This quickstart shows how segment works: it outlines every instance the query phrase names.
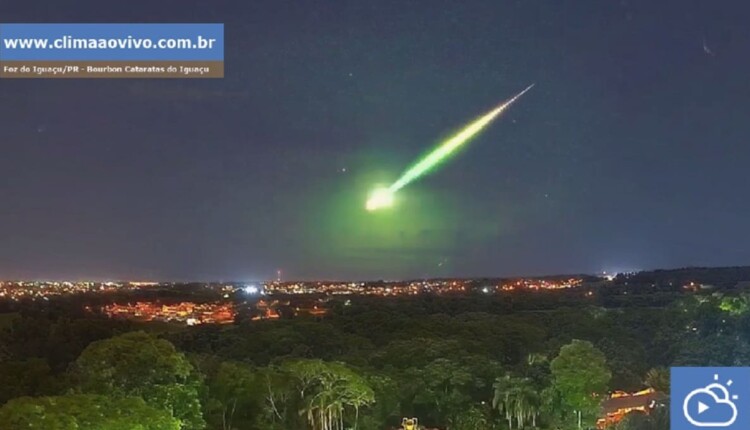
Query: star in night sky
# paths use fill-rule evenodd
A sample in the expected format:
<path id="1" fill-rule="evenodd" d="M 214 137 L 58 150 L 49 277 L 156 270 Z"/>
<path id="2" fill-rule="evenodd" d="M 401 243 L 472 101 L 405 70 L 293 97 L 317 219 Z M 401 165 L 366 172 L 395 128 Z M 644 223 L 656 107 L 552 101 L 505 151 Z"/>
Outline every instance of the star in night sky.
<path id="1" fill-rule="evenodd" d="M 112 3 L 105 8 L 90 0 L 68 3 L 43 0 L 0 3 L 3 22 L 225 22 L 226 78 L 214 80 L 0 80 L 0 202 L 0 278 L 47 278 L 245 280 L 274 278 L 279 267 L 287 278 L 370 279 L 596 272 L 694 265 L 736 265 L 750 262 L 750 203 L 746 189 L 750 156 L 750 79 L 750 5 L 740 1 L 397 1 L 261 1 L 225 3 L 182 1 Z M 412 162 L 446 136 L 532 82 L 536 88 L 436 172 L 405 188 L 393 210 L 369 214 L 362 205 L 373 185 L 392 183 Z"/>

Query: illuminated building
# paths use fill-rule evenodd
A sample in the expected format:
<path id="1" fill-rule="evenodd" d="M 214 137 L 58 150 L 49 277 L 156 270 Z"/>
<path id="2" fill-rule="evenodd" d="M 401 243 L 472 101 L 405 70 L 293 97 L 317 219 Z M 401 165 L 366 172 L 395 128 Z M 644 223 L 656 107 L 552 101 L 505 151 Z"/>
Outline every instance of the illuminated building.
<path id="1" fill-rule="evenodd" d="M 115 304 L 103 307 L 104 313 L 113 318 L 120 318 L 141 321 L 155 321 L 178 322 L 191 326 L 201 324 L 229 324 L 234 322 L 235 312 L 231 304 L 214 303 L 200 304 L 185 302 L 169 305 L 147 302 L 138 302 L 134 304 L 121 305 Z"/>
<path id="2" fill-rule="evenodd" d="M 603 429 L 609 427 L 619 422 L 629 413 L 634 412 L 649 414 L 663 400 L 664 396 L 652 389 L 648 389 L 631 394 L 623 392 L 616 392 L 611 395 L 609 399 L 605 400 L 602 405 L 602 416 L 597 422 L 597 429 Z"/>

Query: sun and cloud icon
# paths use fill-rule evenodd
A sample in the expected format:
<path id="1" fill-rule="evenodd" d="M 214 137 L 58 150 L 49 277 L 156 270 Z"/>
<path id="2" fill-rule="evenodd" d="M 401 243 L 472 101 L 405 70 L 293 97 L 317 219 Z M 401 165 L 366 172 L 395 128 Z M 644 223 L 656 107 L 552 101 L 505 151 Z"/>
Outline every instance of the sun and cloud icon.
<path id="1" fill-rule="evenodd" d="M 701 430 L 710 429 L 733 430 L 750 430 L 750 367 L 672 367 L 670 385 L 670 430 Z"/>
<path id="2" fill-rule="evenodd" d="M 685 397 L 683 404 L 683 411 L 685 419 L 694 426 L 699 427 L 713 427 L 726 428 L 731 426 L 736 422 L 738 415 L 738 409 L 735 402 L 740 399 L 737 394 L 730 394 L 730 390 L 733 384 L 731 379 L 723 383 L 719 382 L 719 374 L 714 374 L 714 382 L 704 387 L 693 390 Z"/>

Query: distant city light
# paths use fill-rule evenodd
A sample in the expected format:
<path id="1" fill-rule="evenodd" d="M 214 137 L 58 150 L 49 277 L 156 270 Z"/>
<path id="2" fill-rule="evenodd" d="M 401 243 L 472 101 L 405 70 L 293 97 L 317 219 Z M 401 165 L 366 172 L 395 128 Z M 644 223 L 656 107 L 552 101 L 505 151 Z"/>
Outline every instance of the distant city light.
<path id="1" fill-rule="evenodd" d="M 259 293 L 259 290 L 257 286 L 251 285 L 249 286 L 245 286 L 244 288 L 244 292 L 247 294 L 254 295 Z"/>

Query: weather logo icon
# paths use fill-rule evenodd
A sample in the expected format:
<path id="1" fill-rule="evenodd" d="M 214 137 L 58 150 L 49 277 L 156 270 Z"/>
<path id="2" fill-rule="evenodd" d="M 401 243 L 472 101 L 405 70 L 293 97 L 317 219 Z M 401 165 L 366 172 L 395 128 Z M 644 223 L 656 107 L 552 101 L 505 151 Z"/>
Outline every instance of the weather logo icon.
<path id="1" fill-rule="evenodd" d="M 735 430 L 750 430 L 750 368 L 741 368 L 672 368 L 671 375 L 671 430 L 684 430 L 712 428 Z"/>

